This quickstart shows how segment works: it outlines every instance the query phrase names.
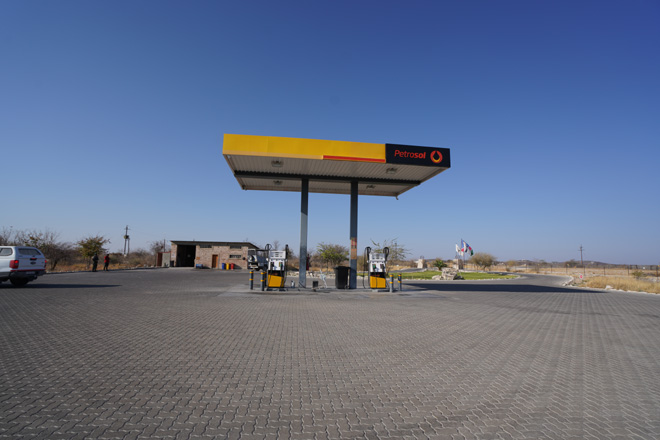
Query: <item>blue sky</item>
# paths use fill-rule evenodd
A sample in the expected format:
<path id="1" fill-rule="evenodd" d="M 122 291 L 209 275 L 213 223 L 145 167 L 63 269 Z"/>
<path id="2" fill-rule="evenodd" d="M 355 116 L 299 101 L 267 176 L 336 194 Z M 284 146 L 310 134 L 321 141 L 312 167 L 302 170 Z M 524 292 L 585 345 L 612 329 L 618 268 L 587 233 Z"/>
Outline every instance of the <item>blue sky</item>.
<path id="1" fill-rule="evenodd" d="M 631 264 L 660 263 L 660 175 L 660 3 L 653 1 L 250 1 L 141 2 L 29 1 L 0 3 L 0 145 L 3 181 L 10 182 L 0 209 L 0 228 L 55 230 L 65 242 L 98 233 L 112 239 L 111 250 L 123 249 L 123 228 L 129 224 L 133 249 L 156 240 L 248 240 L 260 245 L 277 240 L 299 248 L 299 193 L 241 191 L 221 154 L 223 133 L 228 133 L 449 147 L 453 168 L 398 198 L 360 197 L 358 248 L 394 237 L 411 251 L 410 257 L 454 257 L 454 246 L 462 237 L 475 249 L 503 259 L 542 259 L 548 261 L 579 259 L 579 245 L 584 245 L 584 259 Z M 349 244 L 349 196 L 310 194 L 309 242 Z"/>

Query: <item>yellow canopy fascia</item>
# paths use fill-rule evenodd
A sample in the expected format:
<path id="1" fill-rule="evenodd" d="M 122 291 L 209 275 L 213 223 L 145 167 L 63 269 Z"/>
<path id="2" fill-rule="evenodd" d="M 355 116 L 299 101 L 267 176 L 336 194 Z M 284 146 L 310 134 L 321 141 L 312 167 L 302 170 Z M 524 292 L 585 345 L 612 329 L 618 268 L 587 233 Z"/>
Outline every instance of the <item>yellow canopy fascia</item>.
<path id="1" fill-rule="evenodd" d="M 248 135 L 225 134 L 223 142 L 223 155 L 237 155 L 271 157 L 286 157 L 306 159 L 334 160 L 385 163 L 386 159 L 385 155 L 386 149 L 384 144 L 339 141 Z"/>

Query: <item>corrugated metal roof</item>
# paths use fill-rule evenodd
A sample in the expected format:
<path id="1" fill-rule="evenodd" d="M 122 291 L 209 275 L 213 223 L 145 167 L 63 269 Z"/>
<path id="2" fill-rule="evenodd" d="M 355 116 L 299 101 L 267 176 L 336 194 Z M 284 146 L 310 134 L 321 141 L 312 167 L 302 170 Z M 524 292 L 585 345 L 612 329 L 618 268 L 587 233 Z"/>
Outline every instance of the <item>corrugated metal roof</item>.
<path id="1" fill-rule="evenodd" d="M 245 246 L 251 248 L 258 249 L 259 247 L 249 242 L 228 242 L 210 241 L 182 240 L 184 241 L 178 240 L 170 240 L 171 244 L 176 244 L 177 246 L 182 245 L 195 245 L 193 246 L 202 245 L 225 246 L 241 246 L 241 247 Z"/>

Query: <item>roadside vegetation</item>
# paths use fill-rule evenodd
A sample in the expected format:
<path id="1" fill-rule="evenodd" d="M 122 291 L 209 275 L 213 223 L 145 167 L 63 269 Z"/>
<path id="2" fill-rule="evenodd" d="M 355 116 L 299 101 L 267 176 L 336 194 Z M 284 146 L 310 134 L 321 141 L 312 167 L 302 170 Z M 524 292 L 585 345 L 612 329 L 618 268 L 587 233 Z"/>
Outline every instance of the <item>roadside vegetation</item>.
<path id="1" fill-rule="evenodd" d="M 618 290 L 642 292 L 660 294 L 660 283 L 640 278 L 632 278 L 616 277 L 601 276 L 597 277 L 591 277 L 575 284 L 581 286 L 593 288 L 604 289 L 609 288 Z"/>
<path id="2" fill-rule="evenodd" d="M 493 255 L 478 252 L 465 262 L 465 270 L 457 272 L 464 280 L 511 279 L 517 275 L 502 275 L 494 272 L 531 273 L 573 276 L 572 284 L 576 286 L 660 294 L 660 266 L 613 265 L 602 263 L 570 260 L 565 262 L 547 262 L 543 260 L 510 260 L 500 263 Z M 75 242 L 66 242 L 59 240 L 59 234 L 51 230 L 16 230 L 12 228 L 0 227 L 0 245 L 9 246 L 13 245 L 39 248 L 46 256 L 49 272 L 85 271 L 91 269 L 91 257 L 97 253 L 101 261 L 106 253 L 110 254 L 110 269 L 122 269 L 155 266 L 158 253 L 169 251 L 164 240 L 151 242 L 148 249 L 134 249 L 127 256 L 120 252 L 109 251 L 111 240 L 101 235 L 83 237 Z M 400 270 L 423 266 L 423 272 L 402 273 L 402 280 L 430 280 L 435 276 L 442 275 L 442 268 L 455 267 L 456 260 L 436 258 L 431 259 L 407 260 L 410 251 L 395 238 L 377 242 L 372 240 L 373 252 L 381 252 L 385 246 L 390 250 L 388 265 L 389 272 L 397 278 Z M 346 263 L 349 256 L 349 249 L 343 245 L 320 243 L 315 250 L 308 250 L 310 270 L 332 272 L 335 266 Z M 294 271 L 300 261 L 290 248 L 289 265 Z M 358 266 L 361 271 L 364 267 L 364 255 L 358 255 Z M 279 242 L 274 241 L 275 250 L 279 248 Z M 359 276 L 365 276 L 364 272 L 359 272 Z"/>
<path id="3" fill-rule="evenodd" d="M 89 270 L 91 266 L 91 257 L 97 253 L 102 264 L 104 254 L 110 254 L 110 269 L 120 269 L 155 266 L 157 253 L 165 251 L 165 245 L 163 241 L 154 242 L 150 243 L 149 249 L 140 249 L 132 250 L 127 256 L 120 252 L 113 252 L 109 250 L 110 239 L 100 235 L 84 237 L 74 243 L 59 241 L 59 233 L 49 230 L 19 230 L 3 227 L 0 231 L 0 245 L 7 246 L 23 246 L 36 247 L 43 252 L 48 262 L 47 272 L 64 272 Z"/>
<path id="4" fill-rule="evenodd" d="M 487 271 L 490 267 L 494 266 L 496 262 L 496 258 L 492 255 L 487 253 L 481 252 L 477 252 L 471 257 L 470 261 L 479 267 L 483 270 Z"/>
<path id="5" fill-rule="evenodd" d="M 515 275 L 503 275 L 494 273 L 476 272 L 459 272 L 459 275 L 465 280 L 476 280 L 499 279 L 512 279 L 518 277 Z M 427 271 L 423 272 L 402 273 L 402 279 L 406 280 L 431 280 L 435 276 L 443 275 L 441 271 Z M 396 278 L 398 275 L 395 270 L 391 272 Z"/>
<path id="6" fill-rule="evenodd" d="M 475 272 L 461 272 L 458 274 L 466 280 L 476 280 L 499 279 L 513 279 L 519 277 L 515 275 L 505 275 L 493 273 Z"/>
<path id="7" fill-rule="evenodd" d="M 310 254 L 310 260 L 318 260 L 322 268 L 325 264 L 325 269 L 328 271 L 345 261 L 349 259 L 349 249 L 345 246 L 334 244 L 318 243 L 316 254 Z"/>

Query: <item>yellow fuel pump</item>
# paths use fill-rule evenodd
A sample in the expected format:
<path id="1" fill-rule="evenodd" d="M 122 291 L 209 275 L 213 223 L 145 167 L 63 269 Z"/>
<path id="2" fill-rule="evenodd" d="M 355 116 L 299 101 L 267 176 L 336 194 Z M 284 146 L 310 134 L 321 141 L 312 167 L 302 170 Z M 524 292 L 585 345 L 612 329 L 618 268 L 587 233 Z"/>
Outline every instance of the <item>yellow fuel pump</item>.
<path id="1" fill-rule="evenodd" d="M 387 261 L 389 253 L 389 248 L 385 247 L 382 253 L 372 252 L 372 248 L 368 247 L 365 250 L 365 257 L 367 264 L 367 269 L 369 277 L 369 287 L 372 289 L 383 289 L 387 288 Z"/>
<path id="2" fill-rule="evenodd" d="M 281 288 L 285 287 L 287 266 L 288 248 L 288 244 L 283 251 L 271 249 L 270 245 L 267 245 L 268 254 L 267 269 L 267 286 L 270 288 Z"/>

